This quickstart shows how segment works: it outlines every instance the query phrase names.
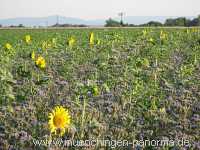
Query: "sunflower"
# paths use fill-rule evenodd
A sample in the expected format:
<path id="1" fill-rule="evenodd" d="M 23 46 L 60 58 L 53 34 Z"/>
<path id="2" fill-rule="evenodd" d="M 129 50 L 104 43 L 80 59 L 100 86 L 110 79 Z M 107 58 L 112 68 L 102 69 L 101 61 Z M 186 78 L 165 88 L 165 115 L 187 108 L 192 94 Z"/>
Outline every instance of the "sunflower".
<path id="1" fill-rule="evenodd" d="M 99 38 L 97 41 L 97 45 L 100 45 L 101 44 L 101 40 Z"/>
<path id="2" fill-rule="evenodd" d="M 49 123 L 48 121 L 50 132 L 53 133 L 57 134 L 61 136 L 65 133 L 65 129 L 68 128 L 71 122 L 71 116 L 69 114 L 68 110 L 64 108 L 61 106 L 56 106 L 52 112 L 50 113 L 49 114 Z"/>
<path id="3" fill-rule="evenodd" d="M 45 59 L 41 56 L 39 56 L 35 62 L 38 67 L 42 69 L 44 69 L 46 67 L 46 63 Z"/>
<path id="4" fill-rule="evenodd" d="M 44 41 L 42 43 L 42 49 L 45 51 L 47 51 L 47 49 L 51 48 L 53 44 L 50 43 L 52 42 Z"/>
<path id="5" fill-rule="evenodd" d="M 8 50 L 12 49 L 12 45 L 8 43 L 6 43 L 5 46 L 6 49 Z"/>
<path id="6" fill-rule="evenodd" d="M 166 113 L 166 111 L 165 107 L 159 109 L 160 113 L 164 113 L 162 114 Z"/>
<path id="7" fill-rule="evenodd" d="M 94 45 L 94 33 L 92 31 L 90 34 L 89 41 L 90 45 Z"/>
<path id="8" fill-rule="evenodd" d="M 155 40 L 152 38 L 151 37 L 148 41 L 153 44 L 155 44 Z"/>
<path id="9" fill-rule="evenodd" d="M 147 34 L 147 30 L 146 29 L 142 31 L 144 38 Z"/>
<path id="10" fill-rule="evenodd" d="M 26 35 L 25 37 L 25 41 L 28 45 L 29 44 L 31 40 L 31 36 L 30 35 Z"/>
<path id="11" fill-rule="evenodd" d="M 189 34 L 190 32 L 189 28 L 188 30 L 187 28 L 186 33 Z"/>
<path id="12" fill-rule="evenodd" d="M 31 56 L 32 60 L 35 60 L 35 53 L 36 52 L 32 51 Z"/>
<path id="13" fill-rule="evenodd" d="M 68 43 L 69 47 L 73 47 L 73 46 L 75 43 L 75 38 L 71 37 L 68 39 Z"/>
<path id="14" fill-rule="evenodd" d="M 167 38 L 167 34 L 165 33 L 161 30 L 160 35 L 160 39 L 163 40 Z"/>
<path id="15" fill-rule="evenodd" d="M 51 42 L 53 47 L 56 48 L 57 46 L 57 39 L 56 38 L 52 38 L 52 41 Z"/>

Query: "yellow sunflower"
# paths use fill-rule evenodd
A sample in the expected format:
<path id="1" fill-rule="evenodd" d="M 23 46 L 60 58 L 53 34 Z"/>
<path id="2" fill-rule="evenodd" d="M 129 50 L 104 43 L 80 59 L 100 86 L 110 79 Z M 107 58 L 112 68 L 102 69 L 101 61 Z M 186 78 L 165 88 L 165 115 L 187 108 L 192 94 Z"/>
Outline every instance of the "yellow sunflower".
<path id="1" fill-rule="evenodd" d="M 30 35 L 26 35 L 25 37 L 25 41 L 28 45 L 31 41 L 31 36 Z"/>
<path id="2" fill-rule="evenodd" d="M 44 69 L 46 67 L 46 63 L 45 59 L 41 56 L 39 56 L 35 62 L 38 67 L 42 69 Z"/>
<path id="3" fill-rule="evenodd" d="M 71 121 L 71 116 L 69 114 L 68 110 L 64 108 L 61 106 L 56 106 L 52 112 L 50 113 L 49 114 L 49 123 L 48 121 L 50 131 L 52 132 L 50 133 L 55 133 L 57 136 L 57 134 L 61 136 L 65 133 L 66 127 L 67 129 L 70 125 Z"/>
<path id="4" fill-rule="evenodd" d="M 8 43 L 6 43 L 5 46 L 6 49 L 8 50 L 12 49 L 12 45 Z"/>
<path id="5" fill-rule="evenodd" d="M 68 43 L 69 47 L 73 47 L 73 46 L 75 43 L 75 38 L 71 37 L 68 39 Z"/>
<path id="6" fill-rule="evenodd" d="M 94 45 L 94 33 L 92 32 L 91 31 L 89 41 L 90 45 Z"/>
<path id="7" fill-rule="evenodd" d="M 36 52 L 32 51 L 31 56 L 32 60 L 35 60 L 35 53 Z"/>

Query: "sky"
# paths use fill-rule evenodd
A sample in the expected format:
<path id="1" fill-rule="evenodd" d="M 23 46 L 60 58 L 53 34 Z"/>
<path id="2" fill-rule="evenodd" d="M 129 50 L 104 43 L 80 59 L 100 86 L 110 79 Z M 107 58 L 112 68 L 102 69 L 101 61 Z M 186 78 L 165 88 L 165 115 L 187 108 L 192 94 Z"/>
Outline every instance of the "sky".
<path id="1" fill-rule="evenodd" d="M 119 12 L 125 12 L 125 16 L 196 16 L 200 14 L 200 0 L 0 0 L 0 19 L 14 18 L 19 17 L 44 17 L 54 15 L 59 15 L 67 17 L 74 17 L 84 19 L 103 19 L 111 17 L 113 18 L 117 16 Z"/>

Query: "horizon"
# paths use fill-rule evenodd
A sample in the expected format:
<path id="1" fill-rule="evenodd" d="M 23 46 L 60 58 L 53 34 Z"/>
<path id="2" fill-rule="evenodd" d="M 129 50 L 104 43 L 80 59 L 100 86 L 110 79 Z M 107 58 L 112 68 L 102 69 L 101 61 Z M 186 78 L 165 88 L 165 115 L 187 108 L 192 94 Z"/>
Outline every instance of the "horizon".
<path id="1" fill-rule="evenodd" d="M 92 20 L 106 20 L 110 18 L 115 19 L 120 18 L 119 16 L 109 17 L 101 18 L 87 19 L 79 17 L 75 17 L 62 15 L 58 15 L 54 14 L 55 15 L 41 16 L 30 16 L 32 17 L 28 16 L 24 16 L 20 17 L 21 16 L 17 17 L 5 18 L 1 19 L 0 17 L 0 20 L 15 19 L 19 19 L 34 18 L 43 18 L 54 17 L 58 16 L 59 17 L 72 18 L 79 19 L 87 21 Z M 190 16 L 159 16 L 161 15 L 153 16 L 148 15 L 142 16 L 136 16 L 132 15 L 124 16 L 124 18 L 131 17 L 169 17 L 174 18 L 179 17 L 183 17 L 187 18 L 196 17 L 199 15 L 200 15 L 200 12 L 199 14 Z"/>

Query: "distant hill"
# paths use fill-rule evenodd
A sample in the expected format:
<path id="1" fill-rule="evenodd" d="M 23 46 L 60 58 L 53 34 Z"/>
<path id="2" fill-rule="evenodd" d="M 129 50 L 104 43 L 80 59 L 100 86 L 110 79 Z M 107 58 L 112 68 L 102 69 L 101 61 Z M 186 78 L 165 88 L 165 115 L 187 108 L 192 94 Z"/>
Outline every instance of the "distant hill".
<path id="1" fill-rule="evenodd" d="M 51 26 L 57 23 L 57 19 L 58 17 L 59 24 L 77 24 L 94 25 L 103 25 L 105 21 L 103 20 L 87 20 L 76 18 L 60 16 L 50 16 L 46 17 L 38 17 L 30 18 L 32 17 L 20 18 L 16 18 L 4 19 L 0 19 L 0 24 L 4 26 L 16 25 L 23 24 L 25 26 Z"/>
<path id="2" fill-rule="evenodd" d="M 22 24 L 25 26 L 47 26 L 45 25 L 51 26 L 57 23 L 57 16 L 50 16 L 46 17 L 38 17 L 30 18 L 32 17 L 22 18 L 16 18 L 4 19 L 0 19 L 0 24 L 4 26 L 17 25 Z M 154 16 L 156 17 L 150 16 L 126 16 L 128 17 L 124 17 L 124 22 L 126 23 L 138 25 L 138 24 L 142 24 L 146 23 L 150 21 L 158 21 L 162 23 L 168 18 L 172 18 L 181 17 L 179 16 Z M 86 20 L 78 18 L 66 17 L 62 16 L 58 16 L 59 25 L 60 24 L 76 24 L 95 25 L 100 25 L 100 26 L 105 24 L 105 20 L 107 19 Z M 192 16 L 186 17 L 190 19 L 195 18 Z M 118 20 L 120 19 L 118 18 L 112 18 Z M 109 18 L 108 16 L 107 20 Z"/>

